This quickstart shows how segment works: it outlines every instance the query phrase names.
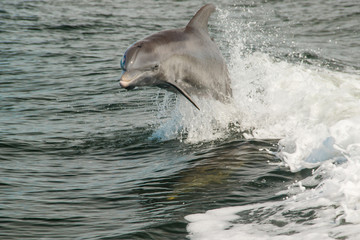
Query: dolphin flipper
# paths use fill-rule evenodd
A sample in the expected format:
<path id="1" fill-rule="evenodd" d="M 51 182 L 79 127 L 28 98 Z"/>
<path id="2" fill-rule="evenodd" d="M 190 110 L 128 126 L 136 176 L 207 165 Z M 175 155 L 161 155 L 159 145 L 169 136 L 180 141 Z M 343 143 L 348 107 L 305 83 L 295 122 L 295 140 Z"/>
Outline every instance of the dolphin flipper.
<path id="1" fill-rule="evenodd" d="M 208 21 L 210 16 L 215 10 L 216 9 L 214 5 L 212 4 L 206 4 L 195 14 L 186 27 L 186 29 L 195 29 L 202 32 L 208 33 Z"/>
<path id="2" fill-rule="evenodd" d="M 187 93 L 182 89 L 176 85 L 169 82 L 168 84 L 172 86 L 174 88 L 186 98 L 199 110 L 201 109 L 197 106 L 197 105 L 191 98 L 189 94 Z"/>

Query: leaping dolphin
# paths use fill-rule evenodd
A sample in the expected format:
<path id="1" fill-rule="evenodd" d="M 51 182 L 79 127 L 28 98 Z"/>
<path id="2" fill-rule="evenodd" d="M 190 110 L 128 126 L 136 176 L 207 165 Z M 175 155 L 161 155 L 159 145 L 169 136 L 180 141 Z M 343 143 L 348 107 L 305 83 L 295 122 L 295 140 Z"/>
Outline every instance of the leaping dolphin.
<path id="1" fill-rule="evenodd" d="M 211 97 L 217 100 L 224 102 L 228 101 L 232 96 L 232 91 L 230 85 L 230 80 L 227 67 L 218 47 L 211 39 L 208 32 L 208 21 L 209 17 L 215 10 L 215 6 L 211 4 L 207 4 L 200 9 L 192 18 L 185 28 L 162 31 L 149 36 L 131 45 L 125 52 L 121 61 L 122 75 L 120 81 L 121 88 L 131 89 L 137 86 L 155 86 L 179 93 L 186 97 L 198 110 L 199 108 L 191 97 L 193 95 Z"/>

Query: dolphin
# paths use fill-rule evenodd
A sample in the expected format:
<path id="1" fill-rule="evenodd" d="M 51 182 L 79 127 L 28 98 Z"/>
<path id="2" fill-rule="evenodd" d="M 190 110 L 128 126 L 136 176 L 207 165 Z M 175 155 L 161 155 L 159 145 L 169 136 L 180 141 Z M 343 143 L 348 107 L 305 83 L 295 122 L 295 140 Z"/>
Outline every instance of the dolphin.
<path id="1" fill-rule="evenodd" d="M 194 95 L 201 97 L 210 97 L 223 102 L 228 102 L 232 96 L 231 84 L 227 67 L 218 47 L 210 37 L 208 31 L 208 20 L 210 16 L 215 10 L 215 6 L 211 4 L 207 4 L 202 7 L 192 18 L 188 24 L 184 28 L 162 31 L 149 36 L 131 45 L 125 52 L 121 60 L 122 75 L 120 81 L 121 88 L 132 89 L 138 86 L 155 86 L 166 89 L 173 92 L 180 93 L 192 103 L 196 108 L 200 110 L 197 105 L 191 97 Z"/>

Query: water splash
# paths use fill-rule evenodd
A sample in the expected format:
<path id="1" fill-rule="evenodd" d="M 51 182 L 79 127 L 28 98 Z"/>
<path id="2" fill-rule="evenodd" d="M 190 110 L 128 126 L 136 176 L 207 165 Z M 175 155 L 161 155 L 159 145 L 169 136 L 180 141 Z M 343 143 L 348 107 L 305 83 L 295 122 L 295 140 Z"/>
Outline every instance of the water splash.
<path id="1" fill-rule="evenodd" d="M 321 239 L 344 238 L 355 239 L 359 235 L 360 211 L 360 76 L 355 73 L 334 71 L 321 65 L 301 61 L 295 62 L 280 58 L 261 50 L 261 47 L 248 46 L 244 32 L 250 32 L 248 25 L 230 22 L 226 31 L 227 39 L 233 39 L 228 48 L 234 100 L 235 118 L 243 129 L 253 129 L 250 134 L 244 134 L 248 138 L 270 138 L 279 139 L 279 156 L 292 172 L 297 172 L 305 168 L 314 168 L 313 175 L 294 184 L 279 194 L 287 194 L 289 197 L 280 202 L 211 210 L 203 214 L 190 215 L 185 218 L 190 222 L 188 229 L 191 239 L 236 239 L 240 237 L 248 239 L 292 239 L 300 237 L 304 239 Z M 226 11 L 218 17 L 223 23 L 228 21 Z"/>
<path id="2" fill-rule="evenodd" d="M 201 99 L 194 97 L 195 100 L 198 104 L 201 110 L 199 111 L 190 105 L 187 100 L 179 96 L 173 109 L 168 111 L 164 115 L 164 111 L 159 111 L 162 117 L 158 117 L 159 122 L 156 131 L 153 133 L 151 138 L 162 140 L 179 139 L 180 141 L 184 141 L 188 143 L 195 143 L 212 141 L 228 137 L 229 135 L 229 131 L 241 131 L 239 127 L 236 108 L 230 104 L 226 104 L 210 99 Z M 160 108 L 164 109 L 162 104 L 160 104 Z"/>

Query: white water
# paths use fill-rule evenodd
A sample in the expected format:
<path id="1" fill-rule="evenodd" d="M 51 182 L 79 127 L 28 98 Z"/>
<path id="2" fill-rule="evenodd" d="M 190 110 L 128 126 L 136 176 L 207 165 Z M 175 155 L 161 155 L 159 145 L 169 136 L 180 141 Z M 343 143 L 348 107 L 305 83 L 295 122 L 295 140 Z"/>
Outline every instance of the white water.
<path id="1" fill-rule="evenodd" d="M 302 169 L 318 167 L 312 176 L 295 183 L 277 194 L 287 193 L 290 197 L 279 202 L 216 209 L 187 216 L 189 237 L 196 240 L 225 239 L 330 239 L 338 238 L 360 239 L 360 76 L 354 73 L 337 72 L 322 67 L 296 63 L 290 63 L 272 58 L 267 54 L 256 52 L 244 55 L 241 40 L 231 48 L 230 70 L 232 78 L 235 103 L 229 114 L 222 112 L 213 115 L 224 117 L 222 115 L 231 116 L 229 121 L 239 122 L 242 129 L 253 129 L 252 134 L 244 136 L 248 138 L 270 138 L 279 139 L 279 156 L 293 173 Z M 207 138 L 198 131 L 194 136 Z"/>
<path id="2" fill-rule="evenodd" d="M 234 101 L 233 106 L 225 106 L 212 103 L 206 108 L 207 115 L 198 114 L 195 119 L 189 112 L 189 107 L 179 110 L 181 125 L 190 131 L 186 141 L 193 142 L 215 139 L 226 135 L 225 129 L 228 123 L 239 123 L 241 129 L 253 129 L 252 133 L 244 136 L 248 138 L 270 138 L 279 139 L 279 156 L 292 173 L 307 168 L 317 167 L 312 176 L 295 183 L 277 194 L 289 194 L 288 198 L 278 202 L 217 209 L 187 216 L 189 237 L 196 240 L 225 239 L 330 239 L 338 238 L 360 239 L 360 76 L 355 73 L 336 72 L 323 67 L 298 63 L 291 63 L 271 57 L 267 54 L 258 52 L 243 55 L 242 39 L 235 39 L 230 50 L 230 71 L 233 83 Z"/>
<path id="3" fill-rule="evenodd" d="M 360 78 L 359 74 L 333 71 L 321 66 L 309 65 L 301 62 L 291 63 L 272 57 L 268 54 L 259 52 L 244 53 L 244 39 L 234 37 L 229 49 L 230 57 L 229 68 L 232 80 L 234 103 L 229 106 L 213 101 L 195 99 L 201 109 L 200 113 L 186 101 L 176 101 L 175 110 L 170 113 L 170 117 L 158 116 L 164 121 L 152 137 L 166 139 L 178 138 L 191 144 L 229 137 L 228 127 L 230 123 L 235 124 L 239 132 L 250 129 L 252 133 L 244 134 L 246 138 L 265 138 L 280 139 L 278 155 L 291 172 L 297 172 L 305 168 L 316 168 L 312 176 L 292 184 L 278 194 L 286 194 L 291 197 L 278 202 L 217 209 L 187 216 L 189 237 L 196 240 L 227 239 L 332 239 L 337 238 L 360 239 Z M 233 31 L 240 26 L 232 26 L 229 31 Z M 223 12 L 219 20 L 227 18 Z M 170 102 L 165 99 L 163 109 Z M 186 132 L 186 137 L 182 136 Z"/>
<path id="4" fill-rule="evenodd" d="M 319 166 L 312 176 L 290 186 L 279 194 L 287 193 L 290 197 L 280 202 L 218 209 L 185 217 L 190 222 L 188 229 L 191 239 L 331 239 L 344 236 L 355 240 L 360 233 L 360 76 L 327 70 L 304 65 L 295 65 L 280 61 L 276 62 L 265 54 L 255 53 L 249 56 L 236 58 L 237 63 L 231 71 L 235 79 L 233 87 L 236 107 L 240 115 L 241 127 L 250 129 L 254 128 L 253 135 L 248 135 L 247 138 L 279 138 L 279 156 L 292 172 L 296 172 L 302 169 Z M 307 220 L 306 214 L 313 216 Z M 288 216 L 291 211 L 295 216 Z M 253 223 L 249 218 L 256 218 Z"/>

